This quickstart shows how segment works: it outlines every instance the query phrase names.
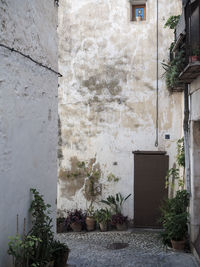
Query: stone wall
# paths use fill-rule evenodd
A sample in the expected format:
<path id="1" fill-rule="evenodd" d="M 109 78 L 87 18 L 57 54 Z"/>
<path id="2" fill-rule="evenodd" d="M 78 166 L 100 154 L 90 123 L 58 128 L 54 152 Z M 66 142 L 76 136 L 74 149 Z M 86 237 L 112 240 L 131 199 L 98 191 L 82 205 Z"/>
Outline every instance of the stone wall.
<path id="1" fill-rule="evenodd" d="M 98 168 L 98 175 L 96 183 L 96 200 L 103 198 L 110 194 L 114 194 L 120 191 L 123 195 L 132 194 L 124 209 L 125 213 L 133 218 L 133 186 L 134 182 L 133 169 L 134 164 L 132 150 L 166 150 L 170 157 L 170 166 L 174 164 L 176 153 L 176 142 L 182 135 L 182 93 L 170 94 L 166 88 L 161 64 L 162 60 L 168 61 L 166 52 L 173 39 L 173 31 L 162 28 L 169 16 L 181 13 L 181 1 L 171 0 L 167 2 L 163 0 L 159 0 L 159 145 L 155 148 L 156 119 L 156 0 L 147 0 L 147 21 L 135 22 L 130 21 L 130 2 L 126 0 L 86 0 L 82 1 L 76 0 L 64 0 L 60 2 L 59 13 L 59 70 L 64 75 L 59 81 L 59 115 L 60 119 L 59 157 L 58 208 L 63 211 L 72 208 L 87 208 L 90 201 L 86 193 L 88 186 L 87 172 L 80 166 L 83 161 L 91 174 L 92 167 Z M 165 140 L 165 134 L 170 134 L 170 140 Z M 111 176 L 119 179 L 108 179 Z"/>
<path id="2" fill-rule="evenodd" d="M 199 204 L 200 198 L 200 163 L 199 165 L 200 159 L 200 104 L 199 106 L 200 100 L 200 77 L 199 77 L 191 83 L 190 88 L 190 140 L 190 162 L 191 174 L 190 172 L 191 178 L 191 187 L 190 210 L 190 217 L 191 237 L 192 247 L 196 240 L 199 233 L 200 225 L 200 208 Z"/>
<path id="3" fill-rule="evenodd" d="M 36 64 L 28 58 L 16 52 L 12 52 L 7 48 L 0 46 L 0 163 L 0 255 L 0 266 L 11 267 L 11 257 L 8 257 L 7 252 L 8 237 L 16 234 L 16 223 L 17 213 L 19 216 L 19 231 L 22 232 L 23 228 L 23 220 L 27 217 L 27 228 L 30 223 L 28 209 L 29 209 L 31 197 L 30 192 L 31 187 L 36 188 L 43 194 L 46 201 L 52 205 L 53 214 L 55 218 L 56 207 L 57 156 L 57 87 L 58 75 L 50 70 Z M 54 5 L 54 1 L 44 0 L 27 1 L 15 0 L 0 0 L 0 43 L 8 47 L 13 48 L 31 57 L 35 60 L 57 71 L 57 6 Z"/>

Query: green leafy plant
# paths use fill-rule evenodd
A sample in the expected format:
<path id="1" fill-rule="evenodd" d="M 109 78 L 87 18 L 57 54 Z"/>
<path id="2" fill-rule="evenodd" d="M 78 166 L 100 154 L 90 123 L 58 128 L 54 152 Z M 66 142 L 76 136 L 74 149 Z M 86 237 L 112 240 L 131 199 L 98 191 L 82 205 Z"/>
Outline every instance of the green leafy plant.
<path id="1" fill-rule="evenodd" d="M 177 16 L 170 16 L 164 26 L 164 28 L 168 28 L 167 27 L 171 29 L 175 29 L 179 21 L 180 17 L 180 15 L 175 15 Z"/>
<path id="2" fill-rule="evenodd" d="M 187 209 L 189 205 L 189 195 L 186 190 L 181 190 L 183 191 L 177 191 L 176 197 L 164 201 L 162 206 L 161 207 L 161 220 L 163 227 L 164 230 L 162 234 L 163 241 L 165 244 L 169 244 L 170 240 L 180 241 L 186 238 L 187 232 L 188 213 Z"/>
<path id="3" fill-rule="evenodd" d="M 30 210 L 32 217 L 32 228 L 26 236 L 25 231 L 25 218 L 24 221 L 24 230 L 22 240 L 18 234 L 14 237 L 10 238 L 8 254 L 13 256 L 15 267 L 43 267 L 51 261 L 56 260 L 56 252 L 60 251 L 60 254 L 65 247 L 66 250 L 67 246 L 54 240 L 54 235 L 52 231 L 52 220 L 49 215 L 50 213 L 50 205 L 45 203 L 43 197 L 37 190 L 33 188 L 29 190 L 33 193 L 33 199 L 31 203 Z M 18 215 L 17 217 L 17 234 L 18 232 Z"/>
<path id="4" fill-rule="evenodd" d="M 121 213 L 122 207 L 124 203 L 131 195 L 130 193 L 128 196 L 124 197 L 120 194 L 122 193 L 118 193 L 114 196 L 110 195 L 111 196 L 108 196 L 106 200 L 101 200 L 101 202 L 109 206 L 114 212 L 115 213 Z"/>
<path id="5" fill-rule="evenodd" d="M 125 223 L 127 223 L 128 219 L 128 217 L 123 215 L 120 213 L 116 214 L 115 213 L 112 217 L 112 224 L 115 225 L 119 224 L 122 225 Z"/>
<path id="6" fill-rule="evenodd" d="M 170 169 L 169 169 L 165 178 L 165 187 L 172 186 L 170 187 L 174 188 L 174 181 L 177 180 L 178 180 L 178 184 L 183 190 L 184 184 L 184 174 L 182 178 L 180 175 L 180 169 L 175 167 L 174 167 Z M 177 160 L 178 166 L 185 168 L 185 159 L 184 142 L 184 138 L 182 138 L 177 141 Z"/>
<path id="7" fill-rule="evenodd" d="M 172 188 L 174 185 L 174 180 L 176 180 L 180 179 L 179 173 L 179 169 L 175 168 L 170 168 L 172 169 L 169 169 L 165 178 L 165 187 L 168 188 L 169 184 Z M 171 183 L 170 185 L 170 178 L 172 182 Z"/>
<path id="8" fill-rule="evenodd" d="M 70 250 L 69 249 L 67 245 L 57 240 L 55 240 L 52 245 L 52 249 L 53 253 L 51 254 L 53 254 L 53 258 L 56 259 L 60 257 L 67 252 L 69 253 Z"/>
<path id="9" fill-rule="evenodd" d="M 194 48 L 192 51 L 192 55 L 195 56 L 200 56 L 200 48 L 198 47 Z"/>
<path id="10" fill-rule="evenodd" d="M 179 79 L 179 76 L 184 67 L 185 63 L 184 51 L 182 50 L 180 50 L 174 58 L 167 64 L 164 62 L 162 62 L 162 65 L 165 71 L 164 76 L 165 74 L 166 80 L 166 85 L 168 89 L 170 89 L 178 87 L 182 85 Z"/>
<path id="11" fill-rule="evenodd" d="M 10 240 L 8 244 L 8 254 L 13 256 L 13 263 L 15 267 L 34 267 L 39 266 L 39 264 L 35 258 L 35 246 L 42 242 L 41 239 L 37 238 L 38 237 L 28 235 L 26 236 L 22 239 L 18 233 L 16 236 L 8 238 L 10 239 Z"/>
<path id="12" fill-rule="evenodd" d="M 87 210 L 87 216 L 90 217 L 94 217 L 94 212 L 95 214 L 94 208 L 92 200 L 89 207 Z"/>
<path id="13" fill-rule="evenodd" d="M 107 209 L 109 208 L 103 208 L 101 209 L 96 211 L 94 215 L 95 219 L 97 222 L 98 223 L 102 223 L 104 225 L 108 223 L 111 219 L 111 212 Z"/>
<path id="14" fill-rule="evenodd" d="M 184 137 L 183 137 L 177 141 L 177 162 L 179 166 L 185 167 L 185 156 L 184 141 Z"/>
<path id="15" fill-rule="evenodd" d="M 52 230 L 52 220 L 49 215 L 50 213 L 50 204 L 45 204 L 42 194 L 41 196 L 37 190 L 33 188 L 29 190 L 32 192 L 33 196 L 33 201 L 31 202 L 30 211 L 32 215 L 32 228 L 29 233 L 30 234 L 38 238 L 43 241 L 42 242 L 37 244 L 34 249 L 35 249 L 35 256 L 38 262 L 42 265 L 49 262 L 52 258 L 52 245 L 54 238 Z"/>

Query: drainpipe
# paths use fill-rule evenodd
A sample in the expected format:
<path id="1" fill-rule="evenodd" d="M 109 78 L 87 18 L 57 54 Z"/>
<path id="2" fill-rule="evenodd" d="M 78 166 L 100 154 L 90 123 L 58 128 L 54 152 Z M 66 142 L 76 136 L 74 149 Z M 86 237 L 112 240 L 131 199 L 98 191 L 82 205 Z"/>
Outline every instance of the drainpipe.
<path id="1" fill-rule="evenodd" d="M 158 0 L 157 1 L 157 16 L 156 14 L 157 22 L 156 29 L 157 39 L 157 43 L 156 58 L 157 62 L 156 71 L 156 134 L 155 147 L 158 147 L 159 131 L 158 123 L 159 123 L 159 92 L 159 76 L 158 78 L 159 72 L 159 61 L 158 63 L 159 57 L 159 50 L 158 52 L 159 46 L 159 20 L 158 22 L 159 14 L 159 9 Z"/>
<path id="2" fill-rule="evenodd" d="M 189 88 L 188 84 L 185 84 L 184 93 L 184 120 L 183 124 L 184 134 L 184 139 L 185 157 L 185 172 L 186 186 L 186 190 L 187 190 L 189 194 L 191 194 L 191 190 L 190 175 L 190 161 L 189 144 L 189 96 L 188 91 L 189 93 Z"/>

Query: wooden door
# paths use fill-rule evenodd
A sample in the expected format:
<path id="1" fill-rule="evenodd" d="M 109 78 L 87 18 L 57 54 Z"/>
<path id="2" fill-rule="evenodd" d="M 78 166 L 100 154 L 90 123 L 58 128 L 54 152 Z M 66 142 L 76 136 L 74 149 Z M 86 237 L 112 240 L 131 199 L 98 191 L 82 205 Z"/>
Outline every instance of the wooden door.
<path id="1" fill-rule="evenodd" d="M 165 187 L 165 178 L 169 165 L 169 158 L 166 154 L 166 152 L 155 152 L 135 151 L 134 154 L 134 223 L 135 227 L 144 227 L 159 228 L 160 224 L 158 221 L 160 217 L 160 206 L 163 199 L 167 197 L 167 190 Z"/>

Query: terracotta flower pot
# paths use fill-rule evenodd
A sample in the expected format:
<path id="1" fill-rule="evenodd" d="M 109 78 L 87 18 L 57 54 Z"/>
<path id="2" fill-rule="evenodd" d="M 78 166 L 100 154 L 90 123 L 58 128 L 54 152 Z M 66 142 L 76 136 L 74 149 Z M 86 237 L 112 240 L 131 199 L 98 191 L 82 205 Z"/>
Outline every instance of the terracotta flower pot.
<path id="1" fill-rule="evenodd" d="M 199 61 L 199 56 L 191 56 L 190 55 L 189 60 L 191 63 L 194 62 Z"/>
<path id="2" fill-rule="evenodd" d="M 178 250 L 179 250 L 183 251 L 185 247 L 186 240 L 179 241 L 171 240 L 171 242 L 173 249 Z"/>
<path id="3" fill-rule="evenodd" d="M 103 232 L 107 231 L 108 229 L 108 224 L 106 223 L 99 223 L 100 230 Z"/>
<path id="4" fill-rule="evenodd" d="M 80 232 L 82 229 L 82 224 L 74 222 L 75 223 L 70 224 L 70 226 L 74 232 Z"/>
<path id="5" fill-rule="evenodd" d="M 67 250 L 62 256 L 58 257 L 55 261 L 54 267 L 66 267 L 67 262 L 69 254 L 69 250 Z"/>
<path id="6" fill-rule="evenodd" d="M 87 230 L 89 231 L 93 231 L 95 228 L 95 224 L 96 222 L 94 218 L 92 217 L 87 216 L 86 219 Z"/>
<path id="7" fill-rule="evenodd" d="M 136 19 L 136 21 L 141 21 L 142 19 L 142 17 L 141 16 L 137 16 Z"/>
<path id="8" fill-rule="evenodd" d="M 122 223 L 124 224 L 116 224 L 116 228 L 118 231 L 122 231 L 127 230 L 127 226 L 126 223 Z"/>

